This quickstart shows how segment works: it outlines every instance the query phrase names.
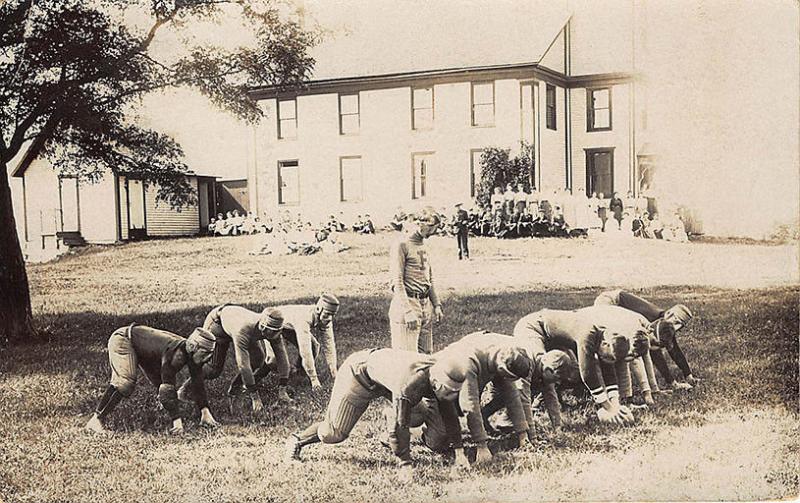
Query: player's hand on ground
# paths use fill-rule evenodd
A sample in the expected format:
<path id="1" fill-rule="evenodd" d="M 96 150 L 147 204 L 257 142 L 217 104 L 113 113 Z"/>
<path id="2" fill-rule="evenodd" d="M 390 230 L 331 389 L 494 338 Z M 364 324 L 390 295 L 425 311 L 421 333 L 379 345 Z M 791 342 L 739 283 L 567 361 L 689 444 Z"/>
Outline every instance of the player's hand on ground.
<path id="1" fill-rule="evenodd" d="M 597 412 L 597 416 L 601 423 L 621 425 L 623 424 L 623 420 L 621 416 L 618 411 L 614 411 L 603 408 L 600 408 Z"/>
<path id="2" fill-rule="evenodd" d="M 468 469 L 470 466 L 468 459 L 463 449 L 455 449 L 455 458 L 454 467 L 457 469 Z"/>
<path id="3" fill-rule="evenodd" d="M 397 469 L 397 475 L 398 479 L 401 484 L 407 484 L 413 482 L 413 468 L 410 462 L 401 462 Z"/>
<path id="4" fill-rule="evenodd" d="M 671 387 L 675 390 L 686 391 L 690 390 L 694 387 L 693 386 L 687 382 L 674 382 Z"/>
<path id="5" fill-rule="evenodd" d="M 441 306 L 436 306 L 434 309 L 434 318 L 437 323 L 443 321 L 441 320 L 445 317 L 444 316 L 443 310 Z"/>
<path id="6" fill-rule="evenodd" d="M 183 423 L 181 418 L 180 418 L 173 420 L 173 426 L 169 429 L 169 433 L 172 435 L 178 435 L 183 434 L 185 430 L 184 431 Z"/>
<path id="7" fill-rule="evenodd" d="M 215 428 L 220 426 L 220 423 L 216 421 L 216 420 L 211 413 L 208 408 L 204 408 L 201 412 L 201 425 L 211 428 Z"/>
<path id="8" fill-rule="evenodd" d="M 622 419 L 624 424 L 631 425 L 635 423 L 635 418 L 633 414 L 629 408 L 622 404 L 619 408 L 619 414 Z"/>
<path id="9" fill-rule="evenodd" d="M 261 412 L 264 408 L 263 403 L 259 395 L 255 393 L 252 399 L 252 412 L 257 413 Z"/>
<path id="10" fill-rule="evenodd" d="M 492 460 L 492 454 L 489 448 L 484 445 L 477 448 L 475 463 L 477 465 L 484 464 Z"/>
<path id="11" fill-rule="evenodd" d="M 285 387 L 280 387 L 278 390 L 277 397 L 279 401 L 286 403 L 292 403 L 293 399 L 289 396 L 287 391 Z"/>
<path id="12" fill-rule="evenodd" d="M 686 379 L 687 383 L 691 385 L 692 386 L 697 386 L 702 380 L 690 374 Z"/>

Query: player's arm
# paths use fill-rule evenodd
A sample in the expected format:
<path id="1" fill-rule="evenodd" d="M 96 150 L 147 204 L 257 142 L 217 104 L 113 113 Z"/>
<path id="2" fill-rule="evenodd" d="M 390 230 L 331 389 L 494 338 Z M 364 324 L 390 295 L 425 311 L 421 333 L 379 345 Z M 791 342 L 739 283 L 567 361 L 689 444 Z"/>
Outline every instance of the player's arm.
<path id="1" fill-rule="evenodd" d="M 317 374 L 315 362 L 313 355 L 311 327 L 309 321 L 305 321 L 298 323 L 294 323 L 298 346 L 298 350 L 301 358 L 301 362 L 304 369 L 311 382 L 312 388 L 316 388 L 321 385 Z"/>
<path id="2" fill-rule="evenodd" d="M 691 369 L 685 356 L 678 343 L 677 338 L 673 342 L 672 347 L 667 350 L 671 358 L 679 368 L 683 374 L 684 378 L 690 378 L 692 375 Z"/>
<path id="3" fill-rule="evenodd" d="M 322 340 L 318 341 L 320 344 L 320 351 L 322 352 L 326 362 L 327 362 L 331 377 L 333 380 L 335 378 L 338 367 L 337 356 L 337 352 L 334 333 L 333 322 L 332 320 L 328 325 L 326 329 L 321 335 Z"/>
<path id="4" fill-rule="evenodd" d="M 395 241 L 390 248 L 390 270 L 393 295 L 401 299 L 408 306 L 408 297 L 405 288 L 404 275 L 406 256 L 406 247 L 404 241 Z"/>

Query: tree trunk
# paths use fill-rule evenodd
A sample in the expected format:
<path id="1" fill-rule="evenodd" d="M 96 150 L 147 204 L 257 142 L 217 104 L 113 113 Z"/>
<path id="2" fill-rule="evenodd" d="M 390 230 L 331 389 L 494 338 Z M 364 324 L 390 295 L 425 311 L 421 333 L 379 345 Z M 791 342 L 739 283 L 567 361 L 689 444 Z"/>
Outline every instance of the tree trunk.
<path id="1" fill-rule="evenodd" d="M 25 341 L 38 335 L 33 323 L 28 280 L 17 231 L 9 182 L 5 163 L 0 165 L 0 343 Z"/>

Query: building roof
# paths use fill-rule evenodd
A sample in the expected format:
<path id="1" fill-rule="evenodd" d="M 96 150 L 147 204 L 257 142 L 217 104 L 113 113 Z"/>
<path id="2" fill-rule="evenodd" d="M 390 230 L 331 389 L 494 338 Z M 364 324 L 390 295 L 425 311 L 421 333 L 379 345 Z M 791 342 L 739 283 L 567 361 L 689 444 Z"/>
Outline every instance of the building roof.
<path id="1" fill-rule="evenodd" d="M 487 2 L 473 0 L 441 1 L 408 0 L 403 2 L 391 0 L 375 0 L 368 2 L 353 0 L 336 2 L 336 9 L 326 8 L 321 3 L 330 4 L 330 0 L 306 0 L 303 7 L 311 21 L 328 30 L 312 52 L 317 62 L 313 76 L 314 80 L 320 80 L 409 73 L 439 69 L 451 69 L 538 63 L 571 16 L 565 2 L 549 0 L 498 0 Z"/>

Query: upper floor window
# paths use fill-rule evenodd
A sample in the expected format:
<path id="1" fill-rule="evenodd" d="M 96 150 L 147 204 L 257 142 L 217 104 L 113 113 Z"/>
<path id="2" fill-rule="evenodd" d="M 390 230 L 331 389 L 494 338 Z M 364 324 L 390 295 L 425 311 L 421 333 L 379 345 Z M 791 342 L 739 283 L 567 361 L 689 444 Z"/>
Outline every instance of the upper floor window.
<path id="1" fill-rule="evenodd" d="M 546 84 L 546 128 L 553 130 L 557 130 L 557 123 L 556 94 L 556 87 L 550 84 Z"/>
<path id="2" fill-rule="evenodd" d="M 611 129 L 611 92 L 610 88 L 599 88 L 597 89 L 587 89 L 587 131 L 602 131 Z"/>
<path id="3" fill-rule="evenodd" d="M 473 82 L 471 88 L 472 116 L 472 126 L 494 126 L 495 107 L 494 82 L 490 82 Z"/>
<path id="4" fill-rule="evenodd" d="M 345 95 L 339 95 L 340 134 L 345 135 L 352 135 L 359 133 L 360 123 L 360 103 L 358 94 L 347 94 Z"/>
<path id="5" fill-rule="evenodd" d="M 433 127 L 434 113 L 434 106 L 433 87 L 426 87 L 422 88 L 412 88 L 412 129 L 417 130 L 431 129 Z"/>
<path id="6" fill-rule="evenodd" d="M 297 114 L 296 99 L 291 99 L 287 100 L 278 100 L 278 139 L 292 139 L 297 137 Z"/>
<path id="7" fill-rule="evenodd" d="M 288 160 L 286 161 L 279 161 L 278 166 L 278 203 L 282 205 L 289 204 L 297 204 L 300 202 L 299 191 L 299 164 L 297 160 Z"/>

